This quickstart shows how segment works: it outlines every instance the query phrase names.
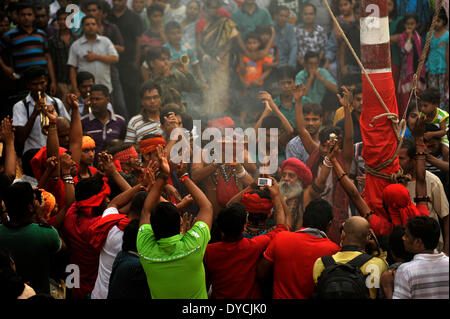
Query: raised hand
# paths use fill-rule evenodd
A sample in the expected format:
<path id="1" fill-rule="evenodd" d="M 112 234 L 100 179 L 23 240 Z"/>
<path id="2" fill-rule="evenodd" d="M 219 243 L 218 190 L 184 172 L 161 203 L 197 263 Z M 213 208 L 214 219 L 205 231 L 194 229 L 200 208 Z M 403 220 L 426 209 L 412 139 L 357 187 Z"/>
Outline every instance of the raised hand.
<path id="1" fill-rule="evenodd" d="M 14 128 L 12 120 L 9 116 L 6 116 L 2 121 L 0 127 L 0 139 L 6 144 L 10 143 L 14 143 Z"/>
<path id="2" fill-rule="evenodd" d="M 56 169 L 58 162 L 57 158 L 54 156 L 50 156 L 52 157 L 47 158 L 46 163 L 47 161 L 47 170 L 51 172 L 52 172 Z"/>
<path id="3" fill-rule="evenodd" d="M 68 153 L 63 153 L 61 156 L 60 160 L 61 162 L 61 175 L 71 174 L 70 173 L 72 166 L 73 168 L 74 162 L 70 154 Z"/>
<path id="4" fill-rule="evenodd" d="M 272 200 L 273 200 L 278 196 L 280 195 L 279 185 L 276 180 L 272 177 L 269 178 L 272 180 L 272 186 L 265 185 L 264 188 L 269 190 L 269 191 L 271 195 Z"/>
<path id="5" fill-rule="evenodd" d="M 79 107 L 78 99 L 76 94 L 73 94 L 71 93 L 66 96 L 66 101 L 67 103 L 70 107 L 72 111 L 78 111 Z"/>
<path id="6" fill-rule="evenodd" d="M 160 145 L 158 145 L 156 149 L 158 162 L 159 162 L 159 168 L 160 172 L 166 174 L 168 177 L 170 173 L 170 166 L 166 157 L 164 153 L 163 147 Z"/>
<path id="7" fill-rule="evenodd" d="M 293 96 L 296 101 L 300 100 L 305 94 L 306 89 L 301 82 L 299 85 L 298 83 L 292 91 Z"/>
<path id="8" fill-rule="evenodd" d="M 417 138 L 424 137 L 425 133 L 425 116 L 420 116 L 415 123 L 414 127 L 411 128 L 411 132 L 413 136 L 413 137 Z"/>
<path id="9" fill-rule="evenodd" d="M 337 93 L 337 97 L 340 103 L 343 107 L 348 109 L 349 108 L 351 107 L 351 103 L 352 93 L 344 86 L 342 86 L 343 93 L 342 95 L 338 94 Z"/>
<path id="10" fill-rule="evenodd" d="M 113 161 L 113 156 L 105 152 L 103 152 L 98 154 L 98 162 L 99 162 L 98 166 L 101 172 L 102 171 L 106 176 L 110 176 L 114 174 L 117 170 L 117 169 Z"/>
<path id="11" fill-rule="evenodd" d="M 56 111 L 53 106 L 54 105 L 48 105 L 46 108 L 46 114 L 49 119 L 51 123 L 56 123 L 58 116 L 57 112 Z"/>

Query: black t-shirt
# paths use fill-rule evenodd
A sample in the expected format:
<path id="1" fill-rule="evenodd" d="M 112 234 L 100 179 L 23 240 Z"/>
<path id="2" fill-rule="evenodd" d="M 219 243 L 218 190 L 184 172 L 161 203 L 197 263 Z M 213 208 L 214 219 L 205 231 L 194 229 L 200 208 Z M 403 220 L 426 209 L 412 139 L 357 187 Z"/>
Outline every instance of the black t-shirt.
<path id="1" fill-rule="evenodd" d="M 131 65 L 134 61 L 136 54 L 136 42 L 138 37 L 140 37 L 143 31 L 143 27 L 142 22 L 139 16 L 127 8 L 124 14 L 118 18 L 117 18 L 112 12 L 108 18 L 109 21 L 117 25 L 124 39 L 125 51 L 120 54 L 118 66 L 126 66 Z"/>
<path id="2" fill-rule="evenodd" d="M 361 133 L 359 119 L 360 121 L 358 114 L 357 116 L 353 110 L 351 114 L 352 115 L 353 127 L 353 143 L 355 144 L 361 142 L 362 142 L 362 138 Z M 342 132 L 345 132 L 345 118 L 341 120 L 335 125 L 342 129 Z"/>
<path id="3" fill-rule="evenodd" d="M 342 25 L 342 28 L 348 39 L 352 47 L 356 53 L 359 58 L 361 57 L 360 50 L 360 30 L 356 24 L 360 22 L 353 22 L 351 23 Z M 351 65 L 358 66 L 358 65 L 353 55 L 346 45 L 344 44 L 346 49 L 345 52 L 345 65 Z"/>

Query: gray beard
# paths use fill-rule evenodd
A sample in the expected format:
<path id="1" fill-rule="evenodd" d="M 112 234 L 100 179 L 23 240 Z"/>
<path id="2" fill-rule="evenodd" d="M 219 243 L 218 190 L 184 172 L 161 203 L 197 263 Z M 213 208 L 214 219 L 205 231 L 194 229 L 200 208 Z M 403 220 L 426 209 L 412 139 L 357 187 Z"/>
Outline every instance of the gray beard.
<path id="1" fill-rule="evenodd" d="M 280 188 L 280 194 L 285 198 L 288 200 L 290 199 L 299 197 L 303 192 L 304 189 L 302 184 L 300 180 L 298 180 L 292 184 L 289 184 L 289 183 L 285 181 L 281 181 L 279 184 Z"/>

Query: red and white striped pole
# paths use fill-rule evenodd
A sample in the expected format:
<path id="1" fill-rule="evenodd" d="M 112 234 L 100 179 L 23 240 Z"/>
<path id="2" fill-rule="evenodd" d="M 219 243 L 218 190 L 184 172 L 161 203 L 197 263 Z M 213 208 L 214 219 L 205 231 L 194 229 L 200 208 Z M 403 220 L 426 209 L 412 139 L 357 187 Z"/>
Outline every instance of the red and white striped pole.
<path id="1" fill-rule="evenodd" d="M 388 15 L 387 0 L 361 0 L 360 5 L 361 12 L 360 25 L 361 61 L 375 87 L 391 113 L 398 114 L 397 104 L 391 68 L 389 24 Z M 362 155 L 367 165 L 373 168 L 392 158 L 396 151 L 397 145 L 397 139 L 390 120 L 386 117 L 381 117 L 371 124 L 373 117 L 387 112 L 380 102 L 365 76 L 363 74 L 362 78 L 363 86 L 363 107 L 360 122 L 361 132 L 363 140 L 363 150 Z M 377 213 L 383 214 L 382 195 L 383 189 L 392 182 L 366 173 L 364 197 L 370 208 Z M 398 157 L 387 167 L 379 172 L 390 175 L 396 173 L 399 169 Z"/>

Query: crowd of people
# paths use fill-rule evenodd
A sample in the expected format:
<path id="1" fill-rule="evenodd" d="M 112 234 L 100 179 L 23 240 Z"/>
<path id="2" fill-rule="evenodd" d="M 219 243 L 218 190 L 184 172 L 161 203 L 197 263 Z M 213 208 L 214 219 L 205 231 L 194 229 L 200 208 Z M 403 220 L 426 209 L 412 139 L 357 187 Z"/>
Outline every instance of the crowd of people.
<path id="1" fill-rule="evenodd" d="M 449 89 L 449 61 L 448 0 L 436 14 L 437 0 L 386 0 L 389 12 L 390 56 L 399 117 L 405 116 L 406 126 L 398 157 L 404 179 L 385 188 L 379 196 L 384 212 L 375 211 L 364 199 L 366 169 L 360 123 L 364 102 L 361 69 L 344 39 L 344 35 L 360 57 L 360 0 L 327 0 L 345 34 L 339 32 L 323 0 L 20 0 L 0 1 L 0 296 L 4 299 L 345 299 L 449 299 Z M 223 151 L 214 161 L 207 161 L 215 152 L 203 138 L 198 149 L 196 142 L 209 127 L 221 131 L 220 146 L 235 151 L 228 161 Z M 248 146 L 256 140 L 264 140 L 267 148 L 275 142 L 276 171 L 268 172 L 267 160 Z M 222 135 L 231 128 L 255 129 L 256 136 L 230 140 Z M 417 82 L 414 78 L 430 31 L 430 47 Z M 184 156 L 183 162 L 174 161 L 174 155 Z M 417 97 L 410 93 L 417 84 Z M 242 149 L 242 161 L 236 154 Z"/>

